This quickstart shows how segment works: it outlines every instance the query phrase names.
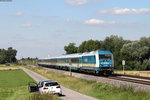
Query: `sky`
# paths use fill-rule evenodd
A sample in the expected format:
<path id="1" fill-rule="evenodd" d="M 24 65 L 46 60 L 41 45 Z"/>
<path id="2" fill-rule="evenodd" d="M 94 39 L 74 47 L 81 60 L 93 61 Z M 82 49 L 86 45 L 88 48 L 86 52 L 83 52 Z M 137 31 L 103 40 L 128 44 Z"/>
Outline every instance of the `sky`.
<path id="1" fill-rule="evenodd" d="M 8 47 L 12 47 L 18 51 L 17 56 L 18 59 L 22 58 L 31 57 L 36 57 L 41 58 L 49 56 L 57 56 L 61 55 L 65 53 L 64 46 L 72 42 L 76 43 L 76 46 L 79 46 L 83 41 L 92 39 L 93 40 L 103 40 L 107 37 L 113 35 L 117 35 L 122 37 L 128 40 L 138 40 L 142 37 L 150 37 L 150 0 L 0 0 L 0 48 L 8 49 Z"/>

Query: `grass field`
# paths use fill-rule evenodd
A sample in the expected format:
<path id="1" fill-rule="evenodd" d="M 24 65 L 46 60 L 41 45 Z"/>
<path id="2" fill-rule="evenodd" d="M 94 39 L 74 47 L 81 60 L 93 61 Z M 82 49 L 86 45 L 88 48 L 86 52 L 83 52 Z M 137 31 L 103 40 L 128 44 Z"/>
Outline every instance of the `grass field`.
<path id="1" fill-rule="evenodd" d="M 1 69 L 0 74 L 0 100 L 58 100 L 60 99 L 55 96 L 51 96 L 47 95 L 47 96 L 40 95 L 36 93 L 29 93 L 27 88 L 28 82 L 33 81 L 35 81 L 30 77 L 26 74 L 26 73 L 21 70 L 17 69 L 19 70 L 6 70 L 2 71 Z M 45 98 L 45 97 L 49 97 L 50 98 Z"/>
<path id="2" fill-rule="evenodd" d="M 27 89 L 27 85 L 29 81 L 33 81 L 32 78 L 31 78 L 25 73 L 21 70 L 8 70 L 2 71 L 1 69 L 0 74 L 0 100 L 26 100 L 26 98 L 31 94 L 29 94 Z"/>
<path id="3" fill-rule="evenodd" d="M 63 74 L 56 73 L 41 69 L 42 68 L 37 68 L 25 67 L 28 68 L 43 75 L 44 76 L 48 77 L 50 79 L 58 81 L 58 82 L 64 86 L 79 92 L 96 98 L 98 99 L 105 100 L 149 100 L 150 96 L 150 92 L 144 92 L 140 91 L 134 92 L 132 88 L 131 87 L 127 88 L 121 87 L 117 87 L 110 85 L 100 83 L 93 81 L 89 81 L 72 77 L 65 75 L 61 75 Z"/>
<path id="4" fill-rule="evenodd" d="M 9 88 L 10 87 L 27 86 L 28 82 L 33 81 L 32 78 L 31 78 L 25 73 L 21 70 L 7 70 L 5 71 L 0 71 L 0 87 L 4 87 L 2 88 L 7 87 Z"/>

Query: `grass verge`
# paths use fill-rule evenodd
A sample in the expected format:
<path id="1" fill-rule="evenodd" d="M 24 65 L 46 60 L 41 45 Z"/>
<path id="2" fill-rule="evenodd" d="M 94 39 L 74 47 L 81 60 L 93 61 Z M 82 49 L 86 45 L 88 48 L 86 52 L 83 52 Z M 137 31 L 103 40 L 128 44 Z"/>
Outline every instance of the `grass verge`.
<path id="1" fill-rule="evenodd" d="M 99 83 L 99 82 L 85 80 L 73 77 L 72 77 L 65 75 L 53 72 L 45 70 L 41 68 L 37 68 L 25 67 L 27 68 L 41 74 L 42 75 L 50 79 L 58 81 L 58 82 L 64 86 L 79 92 L 96 98 L 98 99 L 105 100 L 149 100 L 150 96 L 150 92 L 136 91 L 135 93 L 131 87 L 127 88 L 121 87 L 116 87 L 111 85 Z"/>

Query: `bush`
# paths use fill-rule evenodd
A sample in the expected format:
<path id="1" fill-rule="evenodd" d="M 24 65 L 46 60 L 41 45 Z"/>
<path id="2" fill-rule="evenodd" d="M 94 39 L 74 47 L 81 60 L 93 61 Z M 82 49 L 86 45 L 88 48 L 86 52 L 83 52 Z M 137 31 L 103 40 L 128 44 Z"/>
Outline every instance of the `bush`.
<path id="1" fill-rule="evenodd" d="M 142 66 L 142 70 L 150 70 L 150 59 L 146 59 L 145 61 L 144 59 Z"/>

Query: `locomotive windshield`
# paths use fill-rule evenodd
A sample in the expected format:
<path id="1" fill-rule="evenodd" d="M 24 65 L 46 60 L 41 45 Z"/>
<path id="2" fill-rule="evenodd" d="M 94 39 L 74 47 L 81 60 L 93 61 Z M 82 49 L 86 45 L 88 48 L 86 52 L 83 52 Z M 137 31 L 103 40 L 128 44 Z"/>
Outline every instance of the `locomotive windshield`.
<path id="1" fill-rule="evenodd" d="M 107 60 L 111 60 L 111 55 L 99 55 L 99 59 L 102 60 L 103 59 Z"/>

